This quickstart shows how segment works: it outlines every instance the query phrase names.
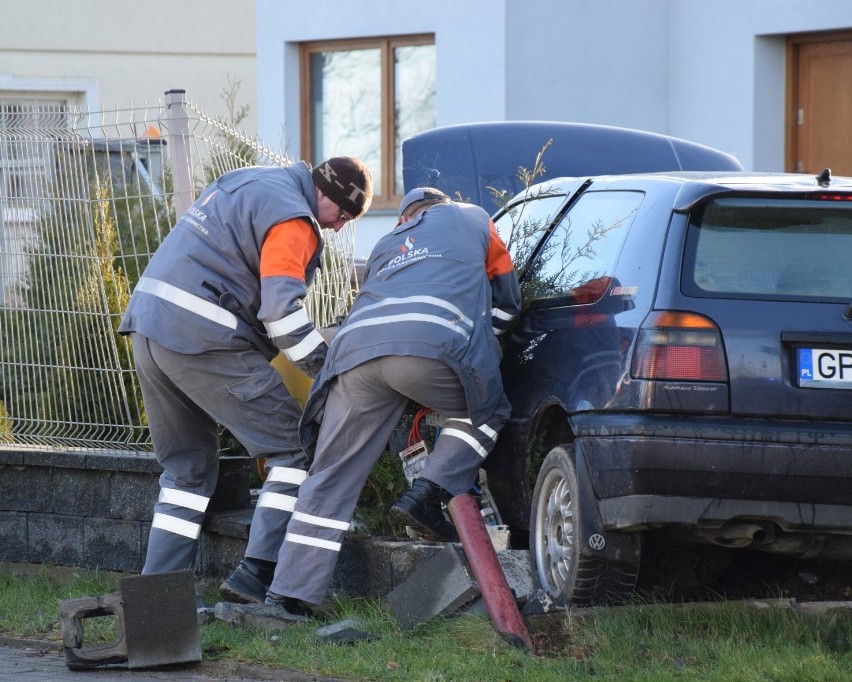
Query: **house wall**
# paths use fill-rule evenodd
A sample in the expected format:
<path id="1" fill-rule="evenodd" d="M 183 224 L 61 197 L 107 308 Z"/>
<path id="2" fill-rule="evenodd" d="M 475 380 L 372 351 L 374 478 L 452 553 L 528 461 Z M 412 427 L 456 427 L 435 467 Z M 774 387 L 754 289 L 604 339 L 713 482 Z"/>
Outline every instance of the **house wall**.
<path id="1" fill-rule="evenodd" d="M 76 103 L 90 109 L 157 102 L 166 90 L 181 88 L 207 112 L 227 118 L 229 111 L 221 96 L 230 82 L 238 83 L 236 106 L 249 105 L 250 114 L 239 126 L 250 134 L 256 133 L 255 18 L 253 1 L 234 3 L 223 0 L 151 0 L 142 4 L 125 0 L 29 0 L 4 3 L 0 25 L 0 93 L 17 92 L 72 93 Z"/>
<path id="2" fill-rule="evenodd" d="M 437 0 L 425 6 L 412 0 L 359 2 L 357 16 L 345 0 L 326 0 L 319 9 L 291 0 L 258 0 L 258 53 L 260 128 L 263 138 L 275 143 L 284 141 L 290 154 L 298 157 L 298 41 L 434 32 L 438 54 L 438 125 L 489 120 L 563 120 L 634 127 L 682 137 L 720 148 L 739 157 L 747 169 L 774 171 L 783 169 L 786 36 L 790 34 L 852 28 L 852 4 L 846 0 L 748 0 L 605 0 L 516 0 L 457 2 Z"/>
<path id="3" fill-rule="evenodd" d="M 669 71 L 669 133 L 721 148 L 737 156 L 747 169 L 762 171 L 784 171 L 786 55 L 786 37 L 792 34 L 852 28 L 852 4 L 846 0 L 827 0 L 820 2 L 805 0 L 715 0 L 711 3 L 693 0 L 669 3 L 670 50 Z"/>
<path id="4" fill-rule="evenodd" d="M 786 38 L 787 34 L 852 28 L 852 4 L 846 0 L 713 0 L 472 0 L 462 3 L 451 0 L 434 0 L 426 6 L 414 0 L 362 0 L 356 4 L 342 0 L 326 0 L 319 6 L 291 0 L 257 0 L 258 122 L 261 138 L 299 159 L 299 109 L 298 44 L 303 41 L 434 32 L 437 46 L 437 125 L 494 120 L 561 120 L 624 126 L 673 135 L 716 147 L 738 157 L 747 170 L 783 171 L 785 130 Z M 393 226 L 392 214 L 373 210 L 357 224 L 356 257 L 365 258 L 378 235 Z"/>
<path id="5" fill-rule="evenodd" d="M 434 33 L 436 37 L 437 59 L 437 124 L 442 125 L 479 120 L 504 120 L 506 115 L 505 86 L 505 0 L 468 0 L 461 2 L 442 0 L 425 4 L 416 0 L 364 0 L 354 3 L 350 0 L 324 0 L 320 5 L 291 0 L 257 0 L 257 22 L 259 134 L 267 143 L 283 149 L 293 158 L 299 158 L 299 42 Z"/>

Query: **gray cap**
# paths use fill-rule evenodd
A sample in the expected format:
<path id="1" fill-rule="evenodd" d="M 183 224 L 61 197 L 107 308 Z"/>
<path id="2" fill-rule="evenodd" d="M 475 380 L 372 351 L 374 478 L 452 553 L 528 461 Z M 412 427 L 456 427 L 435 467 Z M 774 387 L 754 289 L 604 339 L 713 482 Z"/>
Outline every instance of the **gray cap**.
<path id="1" fill-rule="evenodd" d="M 420 187 L 409 191 L 403 199 L 400 205 L 398 213 L 398 219 L 401 219 L 406 209 L 414 203 L 423 200 L 439 200 L 450 201 L 449 197 L 439 190 L 429 187 Z"/>

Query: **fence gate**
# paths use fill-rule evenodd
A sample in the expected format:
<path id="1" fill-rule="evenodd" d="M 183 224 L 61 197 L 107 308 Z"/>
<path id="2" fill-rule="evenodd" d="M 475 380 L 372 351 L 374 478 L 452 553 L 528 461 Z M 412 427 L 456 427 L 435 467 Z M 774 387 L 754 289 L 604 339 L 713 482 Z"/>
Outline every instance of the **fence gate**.
<path id="1" fill-rule="evenodd" d="M 180 91 L 169 91 L 157 106 L 96 111 L 6 106 L 0 108 L 0 446 L 150 452 L 151 446 L 128 338 L 115 333 L 133 287 L 155 249 L 199 191 L 224 172 L 247 165 L 284 165 L 292 162 L 203 111 Z M 353 230 L 349 226 L 338 233 L 328 232 L 324 269 L 318 272 L 305 306 L 316 325 L 325 326 L 347 310 L 354 295 Z"/>

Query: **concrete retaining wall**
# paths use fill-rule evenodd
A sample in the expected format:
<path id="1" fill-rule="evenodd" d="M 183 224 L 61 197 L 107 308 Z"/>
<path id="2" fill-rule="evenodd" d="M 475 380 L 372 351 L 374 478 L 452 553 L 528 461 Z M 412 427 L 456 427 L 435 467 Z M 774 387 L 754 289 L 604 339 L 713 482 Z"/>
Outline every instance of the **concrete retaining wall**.
<path id="1" fill-rule="evenodd" d="M 35 451 L 0 449 L 0 562 L 23 564 L 48 564 L 134 573 L 142 571 L 154 502 L 159 494 L 160 467 L 153 457 L 138 454 Z M 201 580 L 218 581 L 227 576 L 242 557 L 247 542 L 253 509 L 250 481 L 256 463 L 248 457 L 221 458 L 219 481 L 202 529 L 196 573 Z M 331 589 L 351 596 L 380 598 L 402 583 L 418 566 L 444 548 L 444 544 L 352 535 L 344 540 Z M 526 552 L 502 551 L 500 559 L 526 566 Z"/>
<path id="2" fill-rule="evenodd" d="M 0 449 L 0 561 L 56 564 L 132 572 L 139 572 L 143 564 L 154 503 L 158 495 L 161 469 L 153 457 L 139 454 L 37 451 Z M 247 458 L 221 458 L 219 485 L 209 507 L 212 516 L 249 507 L 251 503 L 249 481 L 254 462 Z M 224 562 L 213 555 L 222 542 L 208 535 L 209 518 L 201 541 L 200 564 L 202 572 Z M 241 555 L 245 543 L 242 539 L 242 546 L 229 549 Z M 231 538 L 231 544 L 239 545 L 239 538 Z"/>

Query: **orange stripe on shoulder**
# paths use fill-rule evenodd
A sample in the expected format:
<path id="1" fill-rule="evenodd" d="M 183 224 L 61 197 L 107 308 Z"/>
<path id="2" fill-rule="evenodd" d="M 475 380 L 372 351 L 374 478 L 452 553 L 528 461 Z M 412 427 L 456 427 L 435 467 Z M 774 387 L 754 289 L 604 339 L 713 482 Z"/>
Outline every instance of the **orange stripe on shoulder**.
<path id="1" fill-rule="evenodd" d="M 318 238 L 309 222 L 300 218 L 282 222 L 272 227 L 268 232 L 261 250 L 260 265 L 260 277 L 285 276 L 305 280 L 305 270 L 318 245 Z"/>
<path id="2" fill-rule="evenodd" d="M 490 241 L 486 261 L 486 271 L 489 279 L 511 272 L 514 268 L 513 262 L 505 244 L 497 232 L 495 227 L 493 221 L 489 221 L 490 235 Z"/>

